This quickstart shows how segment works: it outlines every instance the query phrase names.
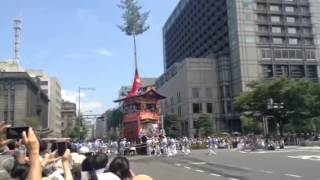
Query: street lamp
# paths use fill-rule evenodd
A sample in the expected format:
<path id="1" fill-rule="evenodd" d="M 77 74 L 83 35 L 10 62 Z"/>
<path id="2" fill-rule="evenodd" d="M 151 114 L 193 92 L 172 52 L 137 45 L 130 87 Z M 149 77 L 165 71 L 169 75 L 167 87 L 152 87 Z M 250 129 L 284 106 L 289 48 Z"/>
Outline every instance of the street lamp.
<path id="1" fill-rule="evenodd" d="M 81 122 L 81 114 L 80 116 L 81 110 L 81 91 L 84 90 L 95 90 L 95 88 L 87 87 L 79 87 L 78 90 L 78 104 L 79 102 L 78 107 L 78 118 L 79 116 L 78 120 L 79 118 L 78 125 L 79 125 L 83 124 Z"/>

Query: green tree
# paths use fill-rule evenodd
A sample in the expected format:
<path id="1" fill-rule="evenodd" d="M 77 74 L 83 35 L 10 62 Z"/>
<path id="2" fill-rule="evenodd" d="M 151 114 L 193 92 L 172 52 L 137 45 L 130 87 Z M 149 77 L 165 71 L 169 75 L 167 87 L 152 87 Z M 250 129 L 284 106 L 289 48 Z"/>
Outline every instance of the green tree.
<path id="1" fill-rule="evenodd" d="M 198 128 L 200 132 L 200 137 L 206 137 L 210 135 L 214 132 L 214 129 L 211 116 L 209 115 L 211 114 L 207 114 L 203 113 L 205 114 L 201 114 L 198 119 Z"/>
<path id="2" fill-rule="evenodd" d="M 245 92 L 238 96 L 235 100 L 236 109 L 241 113 L 246 113 L 247 116 L 253 116 L 257 114 L 270 117 L 270 124 L 278 124 L 281 136 L 283 133 L 284 127 L 289 127 L 286 125 L 290 124 L 291 128 L 289 129 L 294 129 L 297 127 L 301 127 L 301 123 L 304 124 L 304 123 L 308 124 L 310 122 L 308 119 L 319 115 L 319 110 L 320 105 L 319 100 L 320 90 L 318 84 L 310 81 L 294 80 L 290 80 L 284 77 L 272 80 L 268 80 L 254 81 L 248 84 L 250 91 Z"/>
<path id="3" fill-rule="evenodd" d="M 129 36 L 133 36 L 134 46 L 134 52 L 135 66 L 137 70 L 137 62 L 136 41 L 136 36 L 137 36 L 143 33 L 148 30 L 150 26 L 146 25 L 146 21 L 149 15 L 149 12 L 140 13 L 141 7 L 142 6 L 138 6 L 138 4 L 136 0 L 121 0 L 120 6 L 119 4 L 118 7 L 124 10 L 123 15 L 122 13 L 122 18 L 124 22 L 123 25 L 119 25 L 118 27 Z"/>
<path id="4" fill-rule="evenodd" d="M 180 137 L 181 135 L 181 126 L 180 122 L 181 122 L 178 116 L 179 115 L 173 114 L 168 114 L 164 116 L 164 127 L 166 134 L 170 137 Z"/>
<path id="5" fill-rule="evenodd" d="M 73 139 L 77 139 L 82 140 L 86 139 L 87 134 L 88 132 L 88 128 L 85 126 L 81 126 L 73 128 L 69 134 L 69 137 Z"/>
<path id="6" fill-rule="evenodd" d="M 107 112 L 107 120 L 108 128 L 112 128 L 116 129 L 117 128 L 121 128 L 124 114 L 123 113 L 120 108 L 117 108 L 113 109 L 109 109 Z"/>
<path id="7" fill-rule="evenodd" d="M 244 134 L 251 134 L 249 133 L 260 134 L 262 131 L 262 123 L 258 121 L 253 117 L 242 115 L 240 116 L 242 131 Z"/>

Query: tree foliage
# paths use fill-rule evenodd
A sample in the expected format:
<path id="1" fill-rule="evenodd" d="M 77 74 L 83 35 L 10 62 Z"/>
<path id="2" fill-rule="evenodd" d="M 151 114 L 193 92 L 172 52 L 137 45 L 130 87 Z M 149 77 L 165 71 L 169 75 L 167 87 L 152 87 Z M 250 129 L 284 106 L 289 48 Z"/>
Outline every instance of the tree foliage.
<path id="1" fill-rule="evenodd" d="M 283 133 L 283 129 L 290 124 L 293 128 L 293 130 L 301 127 L 301 124 L 308 124 L 311 118 L 319 116 L 320 98 L 320 85 L 311 81 L 295 80 L 290 80 L 286 77 L 282 77 L 274 80 L 268 80 L 254 81 L 248 84 L 250 91 L 244 92 L 240 96 L 236 97 L 235 102 L 236 108 L 240 113 L 244 113 L 248 116 L 268 116 L 270 120 L 279 125 L 281 134 Z"/>
<path id="2" fill-rule="evenodd" d="M 112 128 L 116 129 L 121 127 L 123 118 L 123 113 L 120 108 L 114 108 L 116 109 L 111 109 L 107 110 L 107 119 L 108 129 Z"/>
<path id="3" fill-rule="evenodd" d="M 199 133 L 201 137 L 206 137 L 210 135 L 214 132 L 214 129 L 211 116 L 208 114 L 204 114 L 206 113 L 202 114 L 201 114 L 198 119 L 198 125 Z"/>
<path id="4" fill-rule="evenodd" d="M 118 27 L 129 36 L 135 36 L 143 33 L 149 29 L 149 25 L 146 25 L 146 21 L 149 15 L 149 12 L 140 13 L 141 7 L 140 5 L 139 7 L 136 0 L 121 0 L 120 6 L 119 4 L 118 7 L 124 10 L 122 17 L 123 21 L 124 21 L 123 25 L 119 25 Z"/>
<path id="5" fill-rule="evenodd" d="M 181 122 L 178 116 L 179 115 L 173 114 L 166 114 L 164 118 L 164 128 L 167 135 L 167 136 L 172 137 L 177 137 L 181 136 L 181 126 L 180 122 Z"/>
<path id="6" fill-rule="evenodd" d="M 242 131 L 244 134 L 251 134 L 249 133 L 260 134 L 262 131 L 262 123 L 258 121 L 253 117 L 242 115 L 240 118 L 241 121 Z"/>
<path id="7" fill-rule="evenodd" d="M 75 139 L 82 140 L 86 139 L 86 137 L 88 133 L 88 128 L 85 126 L 81 126 L 73 128 L 69 134 L 69 136 L 71 139 Z"/>

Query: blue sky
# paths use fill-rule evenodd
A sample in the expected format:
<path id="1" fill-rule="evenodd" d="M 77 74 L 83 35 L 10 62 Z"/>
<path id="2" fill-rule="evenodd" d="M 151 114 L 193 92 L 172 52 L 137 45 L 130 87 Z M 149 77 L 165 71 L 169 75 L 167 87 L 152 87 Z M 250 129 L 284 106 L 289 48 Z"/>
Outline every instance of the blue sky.
<path id="1" fill-rule="evenodd" d="M 113 102 L 117 97 L 120 86 L 125 85 L 130 85 L 132 81 L 134 72 L 133 49 L 133 45 L 132 38 L 127 36 L 118 29 L 116 25 L 121 24 L 121 15 L 122 11 L 116 6 L 121 0 L 0 0 L 0 59 L 9 59 L 13 57 L 13 19 L 19 15 L 22 19 L 21 64 L 26 69 L 42 69 L 50 75 L 58 78 L 61 84 L 67 99 L 72 100 L 76 99 L 76 93 L 79 86 L 86 87 L 94 87 L 96 91 L 88 91 L 84 92 L 82 99 L 84 111 L 90 111 L 101 113 L 108 108 L 116 106 Z M 178 2 L 178 0 L 138 0 L 139 4 L 143 7 L 143 11 L 150 10 L 150 16 L 147 23 L 152 27 L 146 33 L 138 37 L 138 61 L 140 77 L 158 77 L 163 71 L 162 27 Z"/>

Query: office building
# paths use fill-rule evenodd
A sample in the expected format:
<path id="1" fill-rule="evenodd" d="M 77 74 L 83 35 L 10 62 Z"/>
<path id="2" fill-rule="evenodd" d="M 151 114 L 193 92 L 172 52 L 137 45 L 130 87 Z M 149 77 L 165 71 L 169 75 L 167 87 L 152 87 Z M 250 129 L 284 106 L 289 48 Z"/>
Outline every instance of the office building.
<path id="1" fill-rule="evenodd" d="M 292 79 L 301 79 L 319 81 L 319 62 L 320 54 L 319 50 L 320 36 L 320 1 L 316 0 L 214 0 L 181 0 L 163 27 L 164 57 L 164 66 L 165 70 L 164 74 L 167 74 L 171 67 L 187 58 L 200 58 L 209 57 L 216 62 L 217 88 L 213 90 L 218 92 L 220 111 L 218 116 L 221 123 L 219 129 L 231 131 L 239 130 L 240 123 L 238 114 L 234 112 L 233 98 L 248 90 L 247 84 L 253 80 L 262 79 L 270 79 L 282 76 L 287 76 Z M 158 85 L 163 86 L 168 81 L 160 78 Z"/>
<path id="2" fill-rule="evenodd" d="M 70 133 L 74 128 L 76 125 L 77 114 L 76 113 L 76 104 L 71 102 L 62 100 L 61 107 L 61 128 L 62 128 L 61 132 L 63 137 L 68 137 Z"/>
<path id="3" fill-rule="evenodd" d="M 0 119 L 13 126 L 23 126 L 28 125 L 27 120 L 30 119 L 37 119 L 39 123 L 37 125 L 39 129 L 37 130 L 48 130 L 48 104 L 49 100 L 46 94 L 41 90 L 40 85 L 40 80 L 36 78 L 31 78 L 27 73 L 23 72 L 0 72 Z"/>
<path id="4" fill-rule="evenodd" d="M 62 103 L 61 94 L 61 87 L 59 81 L 54 77 L 47 75 L 44 71 L 40 70 L 26 70 L 26 71 L 30 76 L 34 77 L 38 77 L 40 80 L 41 87 L 43 90 L 48 96 L 50 100 L 49 104 L 48 117 L 48 122 L 49 128 L 54 131 L 48 136 L 55 137 L 60 137 L 62 136 L 62 132 L 63 126 L 62 128 L 61 113 L 61 101 Z"/>
<path id="5" fill-rule="evenodd" d="M 102 116 L 98 118 L 97 117 L 95 124 L 95 138 L 101 138 L 99 139 L 106 137 L 107 134 L 105 133 L 107 132 L 106 127 L 107 124 L 106 121 L 105 121 L 103 116 Z"/>

